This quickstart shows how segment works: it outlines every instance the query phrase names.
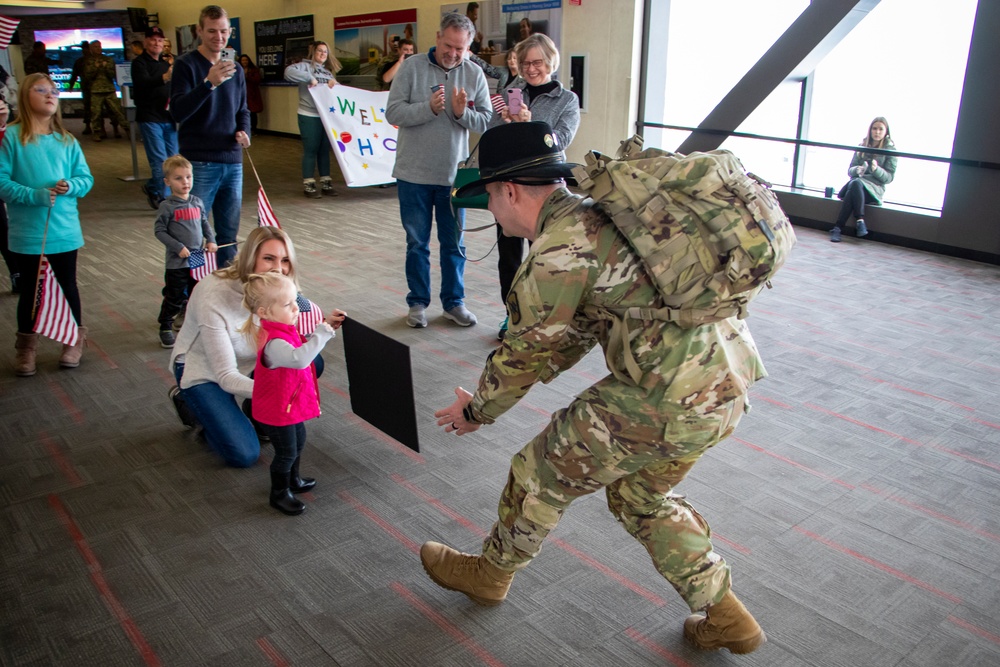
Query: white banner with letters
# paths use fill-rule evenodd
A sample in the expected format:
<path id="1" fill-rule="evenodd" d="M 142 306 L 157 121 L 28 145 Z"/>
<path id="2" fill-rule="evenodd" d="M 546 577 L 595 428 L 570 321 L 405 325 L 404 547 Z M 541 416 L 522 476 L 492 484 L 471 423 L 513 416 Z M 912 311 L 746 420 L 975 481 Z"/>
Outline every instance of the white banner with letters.
<path id="1" fill-rule="evenodd" d="M 394 182 L 392 175 L 397 145 L 398 129 L 385 120 L 385 109 L 390 93 L 370 91 L 339 84 L 331 88 L 325 85 L 317 85 L 310 89 L 335 155 L 349 187 L 362 187 Z"/>

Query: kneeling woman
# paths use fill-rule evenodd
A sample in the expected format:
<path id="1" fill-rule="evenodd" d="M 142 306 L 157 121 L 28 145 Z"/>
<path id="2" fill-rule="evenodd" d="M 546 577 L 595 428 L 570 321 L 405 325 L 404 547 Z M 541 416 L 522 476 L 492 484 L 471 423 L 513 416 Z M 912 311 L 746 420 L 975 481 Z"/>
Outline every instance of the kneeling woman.
<path id="1" fill-rule="evenodd" d="M 209 446 L 232 467 L 249 467 L 259 459 L 260 443 L 254 426 L 236 401 L 252 397 L 254 380 L 240 371 L 239 365 L 252 366 L 257 356 L 257 349 L 238 331 L 246 320 L 246 312 L 243 306 L 244 285 L 252 274 L 274 271 L 286 275 L 297 283 L 294 248 L 288 234 L 276 227 L 258 227 L 251 232 L 231 265 L 204 278 L 192 292 L 184 322 L 173 349 L 171 364 L 180 388 L 181 397 L 202 427 Z M 343 321 L 344 311 L 333 309 L 326 321 L 332 325 Z M 323 372 L 323 361 L 321 355 L 315 359 L 317 376 Z"/>

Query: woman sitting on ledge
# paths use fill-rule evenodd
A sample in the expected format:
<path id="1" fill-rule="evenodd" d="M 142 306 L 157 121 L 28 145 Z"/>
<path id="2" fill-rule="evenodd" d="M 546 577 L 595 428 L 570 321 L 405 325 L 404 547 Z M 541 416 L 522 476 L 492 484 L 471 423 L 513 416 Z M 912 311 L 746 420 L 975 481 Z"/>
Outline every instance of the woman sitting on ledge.
<path id="1" fill-rule="evenodd" d="M 837 221 L 830 233 L 830 242 L 840 242 L 842 229 L 852 213 L 856 219 L 856 237 L 866 236 L 868 232 L 864 218 L 865 204 L 881 205 L 886 185 L 893 181 L 898 158 L 859 151 L 855 153 L 848 172 L 850 180 L 840 191 L 838 195 L 843 201 Z M 883 117 L 877 117 L 871 122 L 866 138 L 860 145 L 867 148 L 894 149 L 887 120 Z"/>

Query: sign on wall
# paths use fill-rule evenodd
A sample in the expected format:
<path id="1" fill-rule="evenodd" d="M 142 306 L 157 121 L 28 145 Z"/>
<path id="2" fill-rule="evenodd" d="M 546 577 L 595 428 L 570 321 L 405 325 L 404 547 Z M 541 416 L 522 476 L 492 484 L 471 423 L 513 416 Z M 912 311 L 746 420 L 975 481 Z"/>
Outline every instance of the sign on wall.
<path id="1" fill-rule="evenodd" d="M 197 23 L 175 27 L 176 42 L 172 45 L 171 52 L 176 56 L 185 54 L 194 50 L 200 45 L 201 41 L 197 33 Z M 231 17 L 229 20 L 231 31 L 230 38 L 227 46 L 234 49 L 238 55 L 242 53 L 240 34 L 240 19 Z"/>
<path id="2" fill-rule="evenodd" d="M 281 85 L 294 85 L 284 81 L 284 71 L 286 67 L 306 59 L 310 43 L 314 40 L 314 24 L 313 15 L 296 16 L 255 22 L 254 27 L 256 42 L 256 62 L 262 73 L 264 85 L 280 86 Z"/>
<path id="3" fill-rule="evenodd" d="M 334 54 L 344 67 L 337 75 L 337 81 L 358 88 L 376 91 L 384 88 L 378 76 L 379 71 L 397 59 L 398 40 L 407 39 L 415 43 L 417 9 L 392 11 L 334 18 Z"/>

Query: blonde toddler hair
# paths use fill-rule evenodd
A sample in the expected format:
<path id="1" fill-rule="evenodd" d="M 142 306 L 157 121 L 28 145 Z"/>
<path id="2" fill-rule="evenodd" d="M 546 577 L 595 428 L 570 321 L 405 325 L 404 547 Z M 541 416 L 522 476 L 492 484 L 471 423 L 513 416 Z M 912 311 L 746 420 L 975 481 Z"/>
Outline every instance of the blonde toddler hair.
<path id="1" fill-rule="evenodd" d="M 263 342 L 261 334 L 261 327 L 255 318 L 260 308 L 269 309 L 278 299 L 280 290 L 290 285 L 295 289 L 296 285 L 289 277 L 277 272 L 270 272 L 259 274 L 251 274 L 244 285 L 243 307 L 250 311 L 250 316 L 237 331 L 242 334 L 259 349 Z"/>
<path id="2" fill-rule="evenodd" d="M 181 155 L 177 154 L 169 157 L 165 160 L 162 166 L 162 169 L 164 176 L 169 177 L 170 175 L 175 169 L 182 168 L 192 169 L 191 162 Z"/>

